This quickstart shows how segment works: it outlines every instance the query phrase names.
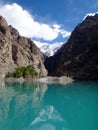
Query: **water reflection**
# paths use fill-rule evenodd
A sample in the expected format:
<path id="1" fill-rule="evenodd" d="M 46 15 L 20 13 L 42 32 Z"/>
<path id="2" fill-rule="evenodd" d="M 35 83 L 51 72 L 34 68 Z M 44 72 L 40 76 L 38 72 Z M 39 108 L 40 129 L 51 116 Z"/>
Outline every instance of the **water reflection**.
<path id="1" fill-rule="evenodd" d="M 19 130 L 25 127 L 29 127 L 28 126 L 36 116 L 40 109 L 41 105 L 41 104 L 43 100 L 44 95 L 47 90 L 47 84 L 33 83 L 32 85 L 32 82 L 16 83 L 5 83 L 3 81 L 1 85 L 0 83 L 0 130 Z"/>
<path id="2" fill-rule="evenodd" d="M 67 124 L 62 117 L 58 112 L 54 106 L 48 105 L 44 105 L 45 98 L 44 100 L 45 93 L 46 93 L 48 89 L 48 85 L 44 83 L 40 83 L 24 82 L 23 83 L 15 82 L 9 83 L 11 82 L 2 82 L 0 86 L 0 130 L 51 130 L 68 130 Z"/>
<path id="3" fill-rule="evenodd" d="M 70 84 L 65 85 L 57 84 L 34 83 L 30 82 L 17 83 L 6 83 L 2 82 L 1 84 L 0 82 L 0 130 L 69 130 L 69 126 L 71 130 L 77 130 L 75 129 L 82 130 L 97 130 L 98 128 L 98 119 L 97 121 L 98 113 L 97 114 L 98 106 L 98 82 L 78 82 Z"/>
<path id="4" fill-rule="evenodd" d="M 30 129 L 31 130 L 31 129 L 34 130 L 51 130 L 49 129 L 54 130 L 68 130 L 68 126 L 66 122 L 57 111 L 53 106 L 47 105 L 49 106 L 45 106 L 42 110 L 41 108 L 39 115 L 34 119 L 36 120 L 33 120 L 28 130 Z"/>

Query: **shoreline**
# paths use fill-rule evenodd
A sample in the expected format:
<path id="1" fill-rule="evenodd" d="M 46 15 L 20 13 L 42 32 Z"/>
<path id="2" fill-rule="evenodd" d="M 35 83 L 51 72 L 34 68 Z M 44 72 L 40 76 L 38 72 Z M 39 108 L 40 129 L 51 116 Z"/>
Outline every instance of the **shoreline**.
<path id="1" fill-rule="evenodd" d="M 41 78 L 37 78 L 31 79 L 33 78 L 22 78 L 24 77 L 16 78 L 5 78 L 4 81 L 7 82 L 13 82 L 11 83 L 16 82 L 22 83 L 25 82 L 37 82 L 41 83 L 54 84 L 58 84 L 56 83 L 62 84 L 66 84 L 70 83 L 74 81 L 72 78 L 64 76 L 60 77 L 56 77 L 48 76 L 46 77 Z"/>

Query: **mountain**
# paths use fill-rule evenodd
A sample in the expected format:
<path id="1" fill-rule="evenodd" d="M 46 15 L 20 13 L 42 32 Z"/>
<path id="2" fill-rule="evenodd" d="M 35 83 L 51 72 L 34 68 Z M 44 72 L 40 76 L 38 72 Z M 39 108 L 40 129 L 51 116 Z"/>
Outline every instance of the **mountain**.
<path id="1" fill-rule="evenodd" d="M 0 17 L 0 77 L 5 77 L 5 75 L 8 71 L 12 71 L 15 67 L 20 66 L 26 66 L 30 65 L 37 71 L 40 76 L 47 76 L 47 70 L 45 68 L 44 63 L 44 59 L 43 55 L 31 39 L 24 37 L 21 36 L 17 30 L 10 25 L 9 27 L 5 19 L 1 16 Z"/>
<path id="2" fill-rule="evenodd" d="M 10 30 L 6 21 L 1 15 L 0 18 L 0 78 L 1 76 L 4 77 L 6 72 L 12 68 L 15 67 L 14 60 L 13 62 L 12 55 L 12 37 L 10 31 Z"/>
<path id="3" fill-rule="evenodd" d="M 43 54 L 49 57 L 54 55 L 57 51 L 57 50 L 61 48 L 61 47 L 64 43 L 61 42 L 57 43 L 50 44 L 46 43 L 42 43 L 38 42 L 35 41 L 36 46 L 38 47 Z"/>
<path id="4" fill-rule="evenodd" d="M 84 80 L 88 79 L 89 80 L 97 79 L 98 81 L 98 14 L 93 15 L 95 16 L 87 16 L 84 20 L 83 22 L 76 26 L 76 27 L 72 33 L 69 39 L 66 44 L 64 44 L 62 48 L 58 51 L 56 53 L 53 57 L 47 58 L 45 62 L 46 67 L 48 70 L 48 74 L 54 76 L 59 76 L 66 75 L 71 77 L 75 79 Z"/>
<path id="5" fill-rule="evenodd" d="M 62 45 L 62 43 L 60 44 L 56 44 L 58 43 L 48 45 L 48 44 L 40 45 L 40 46 L 34 43 L 31 39 L 21 36 L 17 30 L 10 25 L 9 27 L 5 19 L 1 16 L 0 17 L 0 77 L 5 77 L 5 75 L 8 71 L 12 71 L 15 67 L 20 66 L 26 66 L 30 65 L 38 72 L 39 76 L 47 76 L 47 69 L 48 71 L 48 75 L 55 76 L 68 76 L 74 78 L 72 79 L 85 80 L 98 80 L 98 14 L 93 15 L 95 16 L 87 16 L 82 23 L 78 24 L 74 30 L 73 31 L 69 39 L 66 44 Z M 43 51 L 46 56 L 49 56 L 44 58 L 44 57 L 42 53 Z M 39 47 L 42 50 L 40 51 Z"/>

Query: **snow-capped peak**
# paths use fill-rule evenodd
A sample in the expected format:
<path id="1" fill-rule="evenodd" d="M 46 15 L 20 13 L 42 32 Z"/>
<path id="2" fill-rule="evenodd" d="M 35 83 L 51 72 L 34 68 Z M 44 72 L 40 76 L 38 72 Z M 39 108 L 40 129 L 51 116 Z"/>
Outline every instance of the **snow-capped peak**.
<path id="1" fill-rule="evenodd" d="M 89 13 L 84 16 L 83 20 L 84 20 L 89 16 L 96 16 L 94 15 L 98 14 L 98 12 L 94 12 L 96 13 Z"/>
<path id="2" fill-rule="evenodd" d="M 54 55 L 57 51 L 64 43 L 62 42 L 58 42 L 51 44 L 47 43 L 43 43 L 36 41 L 34 41 L 34 42 L 41 51 L 42 53 L 49 57 Z"/>

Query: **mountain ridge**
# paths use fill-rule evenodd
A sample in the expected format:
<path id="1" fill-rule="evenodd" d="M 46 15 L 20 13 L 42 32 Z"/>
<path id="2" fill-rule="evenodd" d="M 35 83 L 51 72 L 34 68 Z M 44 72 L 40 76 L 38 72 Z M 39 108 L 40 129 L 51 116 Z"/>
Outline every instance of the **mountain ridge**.
<path id="1" fill-rule="evenodd" d="M 10 25 L 9 27 L 5 19 L 1 16 L 0 17 L 0 77 L 5 77 L 5 75 L 8 71 L 12 71 L 15 67 L 20 66 L 27 66 L 31 65 L 37 72 L 40 76 L 47 76 L 47 70 L 45 68 L 44 63 L 44 59 L 43 55 L 31 39 L 21 36 L 17 30 Z"/>
<path id="2" fill-rule="evenodd" d="M 53 56 L 58 50 L 59 48 L 60 50 L 61 46 L 63 46 L 64 43 L 62 42 L 58 42 L 50 44 L 48 43 L 43 43 L 37 42 L 35 41 L 36 46 L 37 46 L 44 55 L 48 57 Z"/>
<path id="3" fill-rule="evenodd" d="M 65 76 L 70 77 L 76 80 L 98 80 L 98 14 L 93 15 L 95 16 L 87 16 L 84 21 L 76 26 L 71 35 L 68 41 L 60 47 L 59 48 L 57 52 L 57 49 L 55 53 L 52 57 L 50 54 L 50 57 L 44 56 L 37 46 L 34 43 L 31 39 L 21 36 L 20 35 L 18 31 L 10 25 L 9 27 L 5 19 L 1 16 L 0 17 L 0 77 L 5 77 L 5 75 L 8 71 L 12 71 L 15 67 L 20 66 L 26 66 L 30 65 L 38 72 L 39 76 L 44 77 L 48 76 L 47 75 L 47 70 L 49 76 L 58 76 L 56 77 Z M 44 47 L 45 51 L 50 46 L 48 45 Z M 49 54 L 50 53 L 46 54 L 49 55 Z"/>
<path id="4" fill-rule="evenodd" d="M 83 22 L 77 25 L 75 29 L 73 31 L 69 39 L 65 45 L 52 57 L 48 58 L 45 63 L 46 67 L 47 68 L 49 73 L 47 74 L 54 76 L 60 76 L 64 75 L 69 76 L 75 79 L 81 80 L 85 80 L 87 79 L 89 80 L 94 79 L 98 79 L 98 14 L 93 15 L 95 16 L 87 16 Z"/>

